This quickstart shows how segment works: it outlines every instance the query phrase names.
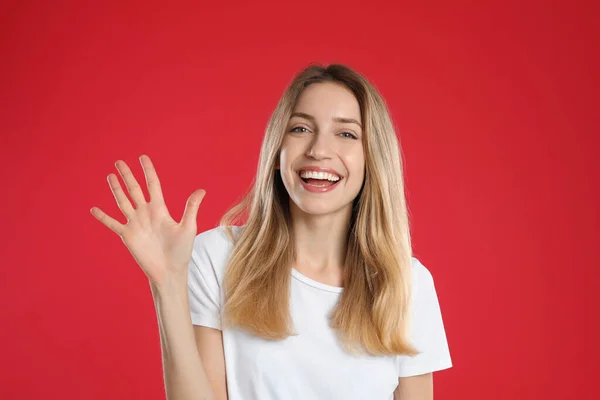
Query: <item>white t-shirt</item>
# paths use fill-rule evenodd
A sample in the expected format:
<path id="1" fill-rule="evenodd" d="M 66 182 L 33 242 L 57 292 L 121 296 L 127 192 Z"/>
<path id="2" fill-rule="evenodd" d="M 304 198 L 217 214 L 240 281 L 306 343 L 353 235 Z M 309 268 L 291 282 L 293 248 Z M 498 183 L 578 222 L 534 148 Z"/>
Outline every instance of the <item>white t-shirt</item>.
<path id="1" fill-rule="evenodd" d="M 431 274 L 416 258 L 412 258 L 414 287 L 412 343 L 421 353 L 414 357 L 396 355 L 386 356 L 356 356 L 346 352 L 337 339 L 327 319 L 340 298 L 343 288 L 331 286 L 315 281 L 292 269 L 290 306 L 296 335 L 280 341 L 268 341 L 238 328 L 221 329 L 221 312 L 224 303 L 222 282 L 227 261 L 233 247 L 223 228 L 218 227 L 199 234 L 196 238 L 189 267 L 189 299 L 193 324 L 222 330 L 229 400 L 366 400 L 392 400 L 394 391 L 398 384 L 398 377 L 407 377 L 450 368 L 452 364 L 438 301 Z M 234 234 L 239 233 L 240 227 L 233 227 Z"/>

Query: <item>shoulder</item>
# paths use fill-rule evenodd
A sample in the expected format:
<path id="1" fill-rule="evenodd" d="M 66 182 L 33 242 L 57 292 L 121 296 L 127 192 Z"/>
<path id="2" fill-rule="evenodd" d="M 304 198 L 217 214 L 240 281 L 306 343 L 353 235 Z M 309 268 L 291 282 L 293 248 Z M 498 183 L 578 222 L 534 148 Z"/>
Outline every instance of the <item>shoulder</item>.
<path id="1" fill-rule="evenodd" d="M 432 274 L 419 260 L 413 257 L 412 262 L 413 282 L 412 299 L 411 303 L 412 315 L 410 326 L 410 334 L 412 343 L 419 353 L 414 356 L 398 355 L 398 377 L 405 377 L 419 375 L 452 367 L 452 361 L 450 356 L 448 342 L 446 337 L 444 324 Z"/>
<path id="2" fill-rule="evenodd" d="M 226 227 L 220 226 L 204 231 L 200 233 L 195 237 L 194 244 L 194 250 L 199 250 L 207 247 L 212 248 L 220 249 L 229 247 L 233 244 L 226 231 Z M 238 235 L 242 227 L 238 226 L 233 226 L 229 228 L 231 228 L 234 236 Z"/>
<path id="3" fill-rule="evenodd" d="M 412 290 L 412 307 L 415 314 L 415 318 L 425 317 L 429 318 L 432 313 L 439 313 L 439 305 L 438 298 L 433 276 L 429 269 L 419 260 L 413 257 L 412 262 L 412 271 L 413 275 L 412 280 L 413 285 Z"/>
<path id="4" fill-rule="evenodd" d="M 225 227 L 220 226 L 204 231 L 197 235 L 194 240 L 192 255 L 191 259 L 193 266 L 203 271 L 210 268 L 217 278 L 222 278 L 223 272 L 233 248 L 233 243 L 228 235 Z M 238 236 L 241 230 L 241 226 L 231 226 L 234 237 Z"/>
<path id="5" fill-rule="evenodd" d="M 421 290 L 430 290 L 434 285 L 433 281 L 433 277 L 431 273 L 427 267 L 425 267 L 421 261 L 415 257 L 412 257 L 412 273 L 413 293 L 417 293 Z"/>
<path id="6" fill-rule="evenodd" d="M 233 243 L 227 232 L 227 227 L 219 226 L 199 233 L 195 238 L 193 248 L 194 253 L 200 254 L 201 253 L 209 253 L 212 257 L 221 256 L 225 256 L 229 254 L 233 247 Z M 238 226 L 232 226 L 230 227 L 234 237 L 238 236 L 242 227 Z"/>

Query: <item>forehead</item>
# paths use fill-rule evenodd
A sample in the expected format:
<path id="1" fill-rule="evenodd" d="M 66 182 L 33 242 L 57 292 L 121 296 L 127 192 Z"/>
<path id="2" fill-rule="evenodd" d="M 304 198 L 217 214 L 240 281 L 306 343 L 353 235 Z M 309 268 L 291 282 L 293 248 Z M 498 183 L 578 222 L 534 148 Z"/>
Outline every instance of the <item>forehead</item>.
<path id="1" fill-rule="evenodd" d="M 323 82 L 319 83 L 314 83 L 305 88 L 299 97 L 294 108 L 293 112 L 301 112 L 313 115 L 318 120 L 328 120 L 334 117 L 338 117 L 353 118 L 361 122 L 361 118 L 360 107 L 357 100 L 352 92 L 342 84 L 330 82 Z"/>

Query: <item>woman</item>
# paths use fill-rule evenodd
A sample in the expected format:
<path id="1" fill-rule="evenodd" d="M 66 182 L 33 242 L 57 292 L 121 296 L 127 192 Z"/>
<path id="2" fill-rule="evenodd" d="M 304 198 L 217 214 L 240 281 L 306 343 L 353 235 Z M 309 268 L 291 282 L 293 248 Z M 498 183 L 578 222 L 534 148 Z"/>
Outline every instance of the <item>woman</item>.
<path id="1" fill-rule="evenodd" d="M 254 187 L 241 203 L 223 217 L 220 226 L 196 236 L 196 215 L 206 191 L 199 190 L 190 195 L 180 224 L 170 217 L 162 197 L 159 180 L 148 156 L 140 157 L 146 178 L 151 201 L 146 202 L 139 186 L 125 162 L 115 163 L 136 206 L 131 205 L 114 174 L 107 177 L 118 204 L 128 221 L 124 226 L 94 207 L 91 213 L 121 237 L 149 279 L 159 321 L 167 397 L 173 399 L 287 400 L 292 399 L 392 399 L 417 400 L 433 398 L 432 372 L 452 366 L 433 280 L 428 270 L 412 255 L 399 145 L 384 100 L 364 77 L 344 65 L 336 64 L 325 67 L 313 65 L 298 74 L 285 92 L 271 118 L 263 142 Z"/>

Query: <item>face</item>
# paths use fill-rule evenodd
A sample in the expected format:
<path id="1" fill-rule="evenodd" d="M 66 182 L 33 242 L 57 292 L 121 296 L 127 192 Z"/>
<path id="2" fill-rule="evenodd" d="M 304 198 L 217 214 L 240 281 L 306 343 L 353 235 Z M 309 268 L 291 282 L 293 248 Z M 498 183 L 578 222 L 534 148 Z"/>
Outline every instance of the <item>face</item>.
<path id="1" fill-rule="evenodd" d="M 363 135 L 360 107 L 352 92 L 340 84 L 328 82 L 311 84 L 302 91 L 288 123 L 281 147 L 279 168 L 284 185 L 291 199 L 290 207 L 296 207 L 308 214 L 319 215 L 334 213 L 343 210 L 351 210 L 353 201 L 359 193 L 364 180 L 365 162 L 362 139 Z"/>

